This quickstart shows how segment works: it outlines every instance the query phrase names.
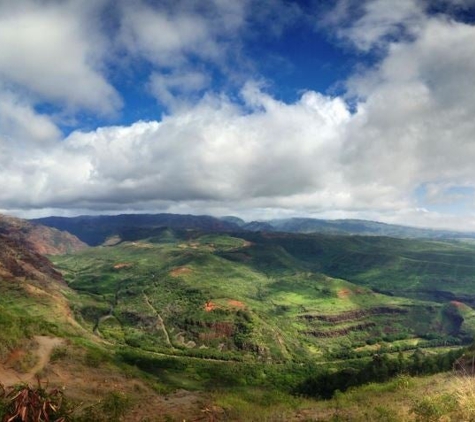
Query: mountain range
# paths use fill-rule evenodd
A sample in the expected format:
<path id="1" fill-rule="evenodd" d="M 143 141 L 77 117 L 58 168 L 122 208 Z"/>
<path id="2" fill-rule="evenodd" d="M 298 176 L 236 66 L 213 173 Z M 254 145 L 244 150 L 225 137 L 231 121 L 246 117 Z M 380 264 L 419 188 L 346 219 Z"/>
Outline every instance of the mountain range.
<path id="1" fill-rule="evenodd" d="M 475 233 L 412 227 L 388 224 L 373 221 L 348 219 L 338 220 L 328 220 L 308 218 L 296 218 L 246 222 L 240 218 L 231 216 L 219 218 L 208 216 L 182 215 L 175 214 L 126 214 L 113 216 L 108 215 L 96 216 L 61 217 L 47 217 L 30 220 L 37 223 L 69 232 L 91 246 L 97 246 L 113 236 L 121 236 L 125 231 L 138 230 L 146 230 L 163 227 L 178 229 L 200 230 L 210 232 L 257 231 L 270 232 L 305 233 L 320 233 L 338 235 L 384 236 L 400 238 L 417 238 L 446 240 L 451 239 L 475 239 Z"/>

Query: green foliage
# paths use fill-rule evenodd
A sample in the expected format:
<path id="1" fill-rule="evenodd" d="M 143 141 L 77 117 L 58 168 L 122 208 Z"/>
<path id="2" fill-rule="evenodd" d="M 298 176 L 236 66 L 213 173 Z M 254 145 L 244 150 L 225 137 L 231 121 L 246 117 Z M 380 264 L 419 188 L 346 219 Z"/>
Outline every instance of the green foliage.
<path id="1" fill-rule="evenodd" d="M 131 406 L 132 402 L 125 394 L 118 392 L 110 392 L 102 398 L 99 402 L 87 407 L 74 417 L 74 422 L 88 422 L 92 421 L 97 422 L 119 422 Z"/>
<path id="2" fill-rule="evenodd" d="M 291 393 L 313 368 L 312 366 L 295 363 L 290 363 L 278 365 L 272 365 L 261 363 L 251 363 L 232 361 L 215 361 L 184 357 L 172 357 L 160 356 L 138 350 L 123 349 L 116 354 L 118 362 L 134 366 L 147 373 L 154 375 L 163 382 L 175 388 L 202 389 L 214 389 L 218 388 L 226 390 L 244 387 L 265 387 L 274 392 L 277 391 Z"/>
<path id="3" fill-rule="evenodd" d="M 296 393 L 325 399 L 331 398 L 336 391 L 345 391 L 352 387 L 373 382 L 384 382 L 399 374 L 410 374 L 415 375 L 426 374 L 430 374 L 447 371 L 451 369 L 455 361 L 463 354 L 463 350 L 455 350 L 442 354 L 433 355 L 431 354 L 426 355 L 418 348 L 408 359 L 401 355 L 396 358 L 391 357 L 387 355 L 374 355 L 371 360 L 365 363 L 361 361 L 356 361 L 354 366 L 331 372 L 324 370 L 317 371 L 308 377 L 296 387 Z"/>
<path id="4" fill-rule="evenodd" d="M 50 362 L 54 362 L 66 359 L 70 356 L 70 353 L 68 347 L 64 346 L 56 346 L 53 350 L 50 357 Z"/>
<path id="5" fill-rule="evenodd" d="M 100 349 L 94 348 L 88 348 L 84 357 L 84 361 L 85 365 L 91 368 L 96 368 L 102 365 L 110 360 L 110 356 L 104 351 Z"/>
<path id="6" fill-rule="evenodd" d="M 417 422 L 435 422 L 440 421 L 442 417 L 454 411 L 457 407 L 457 403 L 453 394 L 444 394 L 443 395 L 423 397 L 424 398 L 415 400 L 414 404 L 411 410 L 414 415 Z"/>
<path id="7" fill-rule="evenodd" d="M 29 295 L 20 284 L 0 279 L 0 360 L 4 358 L 13 350 L 20 347 L 35 335 L 49 335 L 62 336 L 71 331 L 69 327 L 59 324 L 55 316 L 51 314 L 51 306 L 55 301 L 45 294 L 46 299 L 40 300 L 36 297 Z"/>
<path id="8" fill-rule="evenodd" d="M 236 389 L 232 391 L 222 391 L 214 393 L 214 399 L 219 407 L 223 409 L 226 416 L 226 420 L 235 421 L 285 421 L 290 420 L 297 410 L 300 403 L 299 399 L 285 393 L 277 391 L 271 391 L 252 387 L 248 387 L 244 389 Z"/>

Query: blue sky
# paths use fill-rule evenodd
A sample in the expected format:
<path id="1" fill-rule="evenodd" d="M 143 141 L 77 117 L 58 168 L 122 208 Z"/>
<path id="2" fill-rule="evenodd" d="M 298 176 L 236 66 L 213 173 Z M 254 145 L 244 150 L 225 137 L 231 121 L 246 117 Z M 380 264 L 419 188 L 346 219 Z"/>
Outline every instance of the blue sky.
<path id="1" fill-rule="evenodd" d="M 305 216 L 329 218 L 364 218 L 400 224 L 475 230 L 475 140 L 475 25 L 475 0 L 308 0 L 304 1 L 224 0 L 99 0 L 92 2 L 73 0 L 0 0 L 0 211 L 21 216 L 66 215 L 133 212 L 168 212 L 240 216 L 247 219 Z"/>

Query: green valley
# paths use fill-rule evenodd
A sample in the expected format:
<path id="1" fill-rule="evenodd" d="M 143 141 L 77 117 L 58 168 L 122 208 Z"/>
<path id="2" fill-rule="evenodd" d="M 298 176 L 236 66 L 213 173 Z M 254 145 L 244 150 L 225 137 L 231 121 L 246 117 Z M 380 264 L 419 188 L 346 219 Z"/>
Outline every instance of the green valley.
<path id="1" fill-rule="evenodd" d="M 31 382 L 36 374 L 56 386 L 63 385 L 72 407 L 71 421 L 102 420 L 188 420 L 200 413 L 207 420 L 264 421 L 293 420 L 334 420 L 342 415 L 349 420 L 413 420 L 426 411 L 426 403 L 412 400 L 431 379 L 446 380 L 443 387 L 432 392 L 446 414 L 461 415 L 462 408 L 442 406 L 458 376 L 433 375 L 469 361 L 475 333 L 474 286 L 475 247 L 466 242 L 318 234 L 255 232 L 240 230 L 205 230 L 195 227 L 123 226 L 109 233 L 102 245 L 90 247 L 44 227 L 41 243 L 31 227 L 18 220 L 4 224 L 3 241 L 0 324 L 2 328 L 0 381 L 10 387 L 15 379 Z M 392 419 L 382 410 L 382 403 L 395 399 L 405 403 L 406 409 Z M 359 397 L 369 390 L 375 407 L 368 414 Z M 47 259 L 32 250 L 53 242 L 56 246 Z M 201 225 L 199 218 L 190 221 L 194 226 Z M 87 236 L 93 234 L 93 225 L 88 227 Z"/>
<path id="2" fill-rule="evenodd" d="M 56 256 L 54 262 L 69 284 L 78 294 L 73 301 L 78 320 L 105 339 L 148 350 L 173 354 L 235 360 L 283 362 L 309 359 L 323 361 L 341 357 L 360 356 L 379 350 L 395 352 L 425 347 L 465 344 L 473 339 L 475 314 L 470 307 L 454 299 L 470 295 L 469 271 L 474 252 L 471 247 L 429 242 L 374 238 L 346 238 L 296 235 L 254 234 L 205 234 L 195 231 L 174 231 L 166 229 L 150 238 L 125 241 L 113 246 L 101 246 L 70 255 Z M 435 301 L 445 290 L 437 290 L 449 276 L 449 259 L 462 263 L 450 269 L 451 278 L 458 271 L 463 280 L 451 282 L 453 301 Z M 422 300 L 416 297 L 422 291 Z"/>

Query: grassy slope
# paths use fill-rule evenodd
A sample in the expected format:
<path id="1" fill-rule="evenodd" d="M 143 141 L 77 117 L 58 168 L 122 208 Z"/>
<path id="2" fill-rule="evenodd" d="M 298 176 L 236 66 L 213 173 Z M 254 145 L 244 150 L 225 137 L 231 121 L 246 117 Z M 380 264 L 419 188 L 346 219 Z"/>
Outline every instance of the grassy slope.
<path id="1" fill-rule="evenodd" d="M 475 291 L 475 247 L 468 243 L 398 239 L 383 237 L 268 234 L 242 234 L 245 238 L 259 245 L 278 245 L 306 268 L 394 294 L 435 299 L 443 298 L 445 293 L 470 299 Z"/>
<path id="2" fill-rule="evenodd" d="M 475 312 L 470 308 L 379 294 L 369 288 L 323 274 L 336 273 L 367 286 L 382 288 L 389 278 L 393 293 L 406 289 L 406 284 L 397 282 L 405 273 L 398 273 L 398 262 L 411 258 L 412 269 L 426 266 L 433 261 L 430 274 L 444 280 L 447 272 L 443 260 L 453 259 L 457 266 L 475 261 L 475 255 L 470 247 L 433 242 L 406 241 L 382 238 L 336 238 L 320 236 L 294 236 L 246 234 L 244 239 L 227 235 L 200 235 L 195 232 L 162 231 L 159 236 L 144 241 L 124 242 L 116 246 L 91 249 L 72 255 L 53 258 L 73 289 L 80 293 L 76 305 L 77 316 L 90 329 L 112 341 L 153 351 L 179 355 L 200 356 L 222 359 L 283 361 L 309 359 L 333 359 L 349 349 L 361 354 L 373 352 L 375 341 L 389 352 L 431 344 L 470 338 Z M 418 284 L 424 286 L 427 270 L 413 273 Z M 463 294 L 472 288 L 465 285 Z"/>

